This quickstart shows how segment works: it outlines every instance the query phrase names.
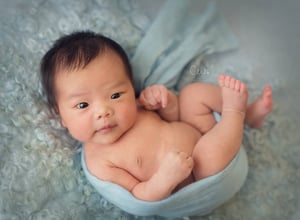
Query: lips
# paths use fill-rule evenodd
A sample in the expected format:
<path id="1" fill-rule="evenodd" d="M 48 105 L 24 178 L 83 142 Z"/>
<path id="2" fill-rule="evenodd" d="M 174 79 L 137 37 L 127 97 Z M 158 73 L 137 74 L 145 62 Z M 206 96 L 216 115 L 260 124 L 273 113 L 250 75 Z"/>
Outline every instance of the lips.
<path id="1" fill-rule="evenodd" d="M 104 126 L 96 131 L 99 132 L 97 133 L 104 134 L 109 133 L 112 129 L 116 127 L 116 125 L 108 125 Z"/>

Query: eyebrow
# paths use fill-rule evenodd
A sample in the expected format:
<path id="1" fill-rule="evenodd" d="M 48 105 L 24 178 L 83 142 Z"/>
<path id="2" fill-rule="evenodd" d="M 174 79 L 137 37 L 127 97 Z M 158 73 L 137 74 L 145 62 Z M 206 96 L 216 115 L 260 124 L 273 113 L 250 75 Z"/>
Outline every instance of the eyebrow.
<path id="1" fill-rule="evenodd" d="M 125 85 L 127 82 L 123 80 L 112 84 L 109 86 L 108 85 L 108 89 L 112 89 L 117 87 Z"/>
<path id="2" fill-rule="evenodd" d="M 80 97 L 81 97 L 87 94 L 89 92 L 79 92 L 77 93 L 73 93 L 67 96 L 68 99 L 74 99 Z"/>
<path id="3" fill-rule="evenodd" d="M 119 81 L 115 83 L 113 83 L 105 88 L 105 90 L 108 90 L 113 89 L 126 84 L 126 81 L 122 80 L 123 81 Z M 84 96 L 89 93 L 87 92 L 82 91 L 84 92 L 79 92 L 75 93 L 77 92 L 71 94 L 66 97 L 69 99 L 73 99 Z"/>

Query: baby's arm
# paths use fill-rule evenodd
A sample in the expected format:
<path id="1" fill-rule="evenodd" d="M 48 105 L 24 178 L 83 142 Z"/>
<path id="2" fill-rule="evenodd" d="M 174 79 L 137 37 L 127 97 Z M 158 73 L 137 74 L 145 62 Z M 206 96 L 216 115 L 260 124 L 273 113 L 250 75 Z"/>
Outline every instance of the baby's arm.
<path id="1" fill-rule="evenodd" d="M 172 92 L 162 85 L 154 85 L 146 88 L 142 91 L 139 98 L 139 102 L 148 110 L 156 110 L 160 116 L 164 119 L 168 121 L 178 121 L 179 119 L 179 112 L 178 97 Z"/>
<path id="2" fill-rule="evenodd" d="M 147 181 L 142 182 L 137 179 L 125 170 L 120 168 L 114 167 L 110 167 L 106 169 L 106 171 L 102 170 L 100 179 L 114 183 L 119 185 L 126 189 L 130 192 L 138 199 L 146 201 L 157 201 L 162 199 L 168 196 L 176 186 L 176 182 L 167 185 L 163 179 L 167 176 L 167 174 L 163 175 L 160 173 L 156 173 Z"/>
<path id="3" fill-rule="evenodd" d="M 107 166 L 101 170 L 101 179 L 106 181 L 110 181 L 123 187 L 129 191 L 137 198 L 141 200 L 148 201 L 157 201 L 165 198 L 171 194 L 175 187 L 190 175 L 193 167 L 193 161 L 192 157 L 183 152 L 176 150 L 171 150 L 166 156 L 158 170 L 152 176 L 149 180 L 144 181 L 140 181 L 124 169 L 112 166 Z"/>
<path id="4" fill-rule="evenodd" d="M 139 183 L 132 189 L 132 194 L 138 198 L 149 201 L 155 201 L 163 199 L 170 195 L 177 185 L 184 181 L 188 177 L 189 177 L 192 171 L 194 163 L 192 157 L 185 153 L 176 149 L 173 149 L 167 153 L 164 159 L 161 163 L 159 168 L 155 174 L 147 181 Z"/>

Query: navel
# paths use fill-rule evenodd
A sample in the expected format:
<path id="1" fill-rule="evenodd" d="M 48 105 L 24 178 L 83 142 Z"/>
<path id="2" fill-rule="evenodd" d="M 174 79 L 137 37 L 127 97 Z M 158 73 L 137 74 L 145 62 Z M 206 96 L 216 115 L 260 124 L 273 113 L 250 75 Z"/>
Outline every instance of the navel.
<path id="1" fill-rule="evenodd" d="M 142 159 L 139 155 L 136 159 L 136 162 L 137 166 L 141 168 L 142 166 Z"/>

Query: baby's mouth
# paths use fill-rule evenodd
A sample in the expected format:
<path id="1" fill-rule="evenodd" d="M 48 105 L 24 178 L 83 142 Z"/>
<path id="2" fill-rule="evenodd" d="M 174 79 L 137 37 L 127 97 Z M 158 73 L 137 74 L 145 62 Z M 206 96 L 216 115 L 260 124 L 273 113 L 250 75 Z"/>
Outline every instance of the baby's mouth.
<path id="1" fill-rule="evenodd" d="M 116 127 L 118 125 L 107 125 L 105 126 L 104 126 L 96 131 L 97 133 L 104 134 L 109 133 L 112 129 Z"/>

